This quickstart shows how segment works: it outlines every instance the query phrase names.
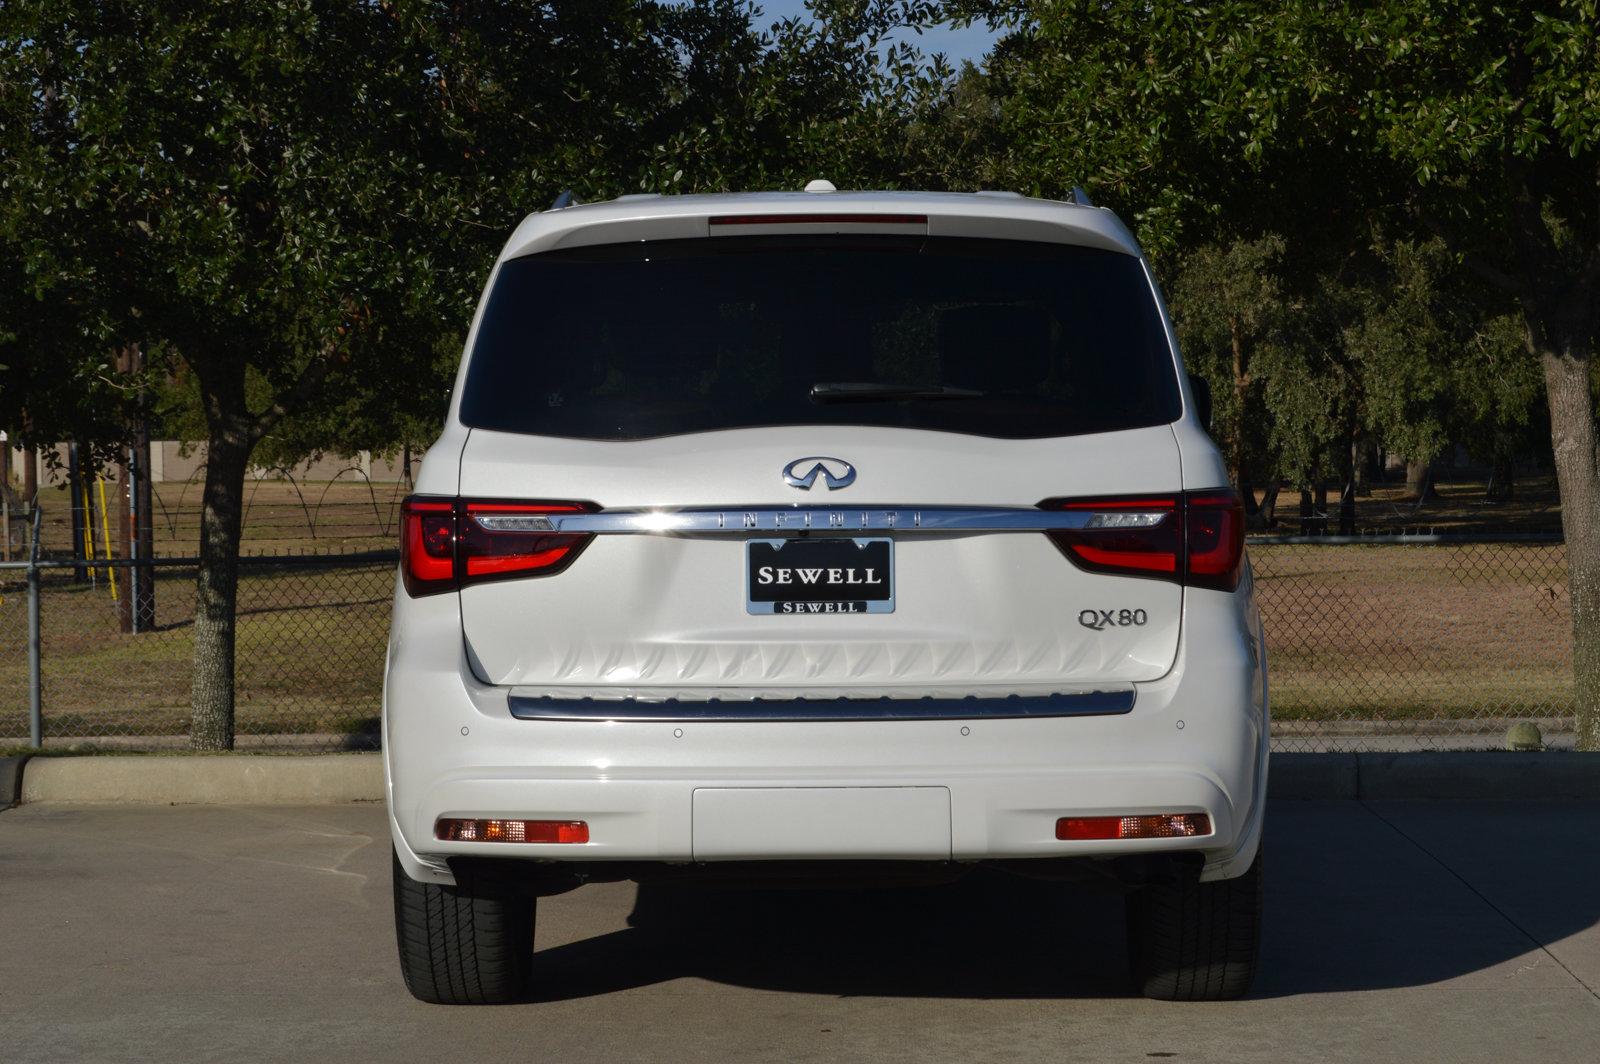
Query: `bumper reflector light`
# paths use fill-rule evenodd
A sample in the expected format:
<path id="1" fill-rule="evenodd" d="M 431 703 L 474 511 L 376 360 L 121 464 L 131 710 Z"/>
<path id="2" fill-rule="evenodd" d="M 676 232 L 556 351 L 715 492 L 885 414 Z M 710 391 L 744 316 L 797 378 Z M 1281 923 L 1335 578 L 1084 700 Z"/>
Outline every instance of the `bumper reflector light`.
<path id="1" fill-rule="evenodd" d="M 588 824 L 583 821 L 478 819 L 442 818 L 436 822 L 436 838 L 446 841 L 531 843 L 587 843 L 589 839 Z"/>
<path id="2" fill-rule="evenodd" d="M 1068 841 L 1197 837 L 1211 834 L 1209 815 L 1202 813 L 1166 814 L 1130 816 L 1062 817 L 1056 821 L 1056 839 Z"/>

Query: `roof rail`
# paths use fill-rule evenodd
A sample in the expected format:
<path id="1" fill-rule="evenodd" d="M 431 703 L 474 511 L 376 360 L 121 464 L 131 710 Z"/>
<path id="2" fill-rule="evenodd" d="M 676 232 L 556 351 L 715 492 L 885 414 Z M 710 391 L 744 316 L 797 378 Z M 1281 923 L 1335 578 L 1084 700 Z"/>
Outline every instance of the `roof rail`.
<path id="1" fill-rule="evenodd" d="M 1094 205 L 1089 196 L 1081 186 L 1073 186 L 1070 195 L 1070 202 L 1076 205 L 1087 207 L 1093 207 Z"/>

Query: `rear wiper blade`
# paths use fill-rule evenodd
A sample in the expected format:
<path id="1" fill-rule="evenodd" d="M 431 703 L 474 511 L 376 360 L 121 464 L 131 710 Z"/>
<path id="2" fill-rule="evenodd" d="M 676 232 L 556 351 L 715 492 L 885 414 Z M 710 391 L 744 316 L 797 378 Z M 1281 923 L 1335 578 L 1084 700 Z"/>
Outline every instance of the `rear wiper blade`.
<path id="1" fill-rule="evenodd" d="M 874 382 L 821 382 L 811 386 L 810 395 L 815 402 L 835 402 L 914 399 L 960 399 L 979 398 L 986 395 L 984 391 L 950 386 L 929 386 Z"/>

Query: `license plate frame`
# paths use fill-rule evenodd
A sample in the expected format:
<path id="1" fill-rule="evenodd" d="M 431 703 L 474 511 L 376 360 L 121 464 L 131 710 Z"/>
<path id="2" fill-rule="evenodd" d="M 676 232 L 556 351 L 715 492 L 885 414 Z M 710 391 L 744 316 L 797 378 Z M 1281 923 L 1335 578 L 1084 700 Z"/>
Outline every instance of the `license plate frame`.
<path id="1" fill-rule="evenodd" d="M 745 602 L 748 615 L 800 616 L 804 615 L 829 616 L 894 613 L 895 605 L 894 541 L 888 537 L 829 537 L 751 538 L 745 545 Z M 760 570 L 781 559 L 792 575 L 802 570 L 819 573 L 813 582 L 757 583 Z M 834 582 L 834 573 L 842 571 L 847 578 Z M 853 594 L 856 587 L 864 592 L 859 598 Z M 881 584 L 872 583 L 881 576 Z"/>

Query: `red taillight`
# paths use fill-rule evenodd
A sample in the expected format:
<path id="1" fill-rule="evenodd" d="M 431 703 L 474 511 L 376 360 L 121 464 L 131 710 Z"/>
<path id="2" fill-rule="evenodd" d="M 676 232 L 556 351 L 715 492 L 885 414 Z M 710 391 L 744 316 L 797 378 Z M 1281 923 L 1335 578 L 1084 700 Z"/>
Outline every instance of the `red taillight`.
<path id="1" fill-rule="evenodd" d="M 1167 814 L 1126 816 L 1060 817 L 1056 823 L 1056 839 L 1066 841 L 1088 841 L 1125 839 L 1197 837 L 1212 834 L 1208 815 L 1203 813 Z"/>
<path id="2" fill-rule="evenodd" d="M 1186 498 L 1187 585 L 1227 591 L 1237 589 L 1243 570 L 1245 520 L 1242 500 L 1235 492 L 1189 493 Z"/>
<path id="3" fill-rule="evenodd" d="M 459 525 L 458 551 L 463 561 L 463 583 L 514 576 L 547 575 L 565 569 L 592 537 L 585 534 L 564 534 L 552 532 L 541 518 L 550 514 L 584 512 L 592 508 L 582 503 L 513 503 L 468 501 Z"/>
<path id="4" fill-rule="evenodd" d="M 1074 563 L 1085 570 L 1144 576 L 1229 591 L 1237 587 L 1242 569 L 1244 538 L 1243 507 L 1237 495 L 1229 490 L 1177 495 L 1050 500 L 1040 505 L 1045 508 L 1086 512 L 1089 518 L 1084 528 L 1049 532 L 1050 537 Z"/>
<path id="5" fill-rule="evenodd" d="M 477 819 L 442 818 L 436 822 L 436 838 L 447 841 L 573 844 L 583 844 L 589 842 L 589 830 L 586 821 Z"/>
<path id="6" fill-rule="evenodd" d="M 557 533 L 546 518 L 555 514 L 593 511 L 595 507 L 587 503 L 559 502 L 513 502 L 434 499 L 413 496 L 402 505 L 402 576 L 409 595 L 417 596 L 452 590 L 470 583 L 512 577 L 548 575 L 561 571 L 577 556 L 592 537 L 588 534 Z"/>
<path id="7" fill-rule="evenodd" d="M 1065 500 L 1044 504 L 1048 508 L 1088 512 L 1086 528 L 1051 532 L 1051 538 L 1080 566 L 1091 571 L 1128 572 L 1169 579 L 1177 579 L 1181 549 L 1181 500 L 1173 495 L 1084 500 Z"/>
<path id="8" fill-rule="evenodd" d="M 454 573 L 454 550 L 455 526 L 454 503 L 450 501 L 408 498 L 401 505 L 401 567 L 403 582 L 409 595 L 415 597 L 453 589 L 456 585 Z"/>

